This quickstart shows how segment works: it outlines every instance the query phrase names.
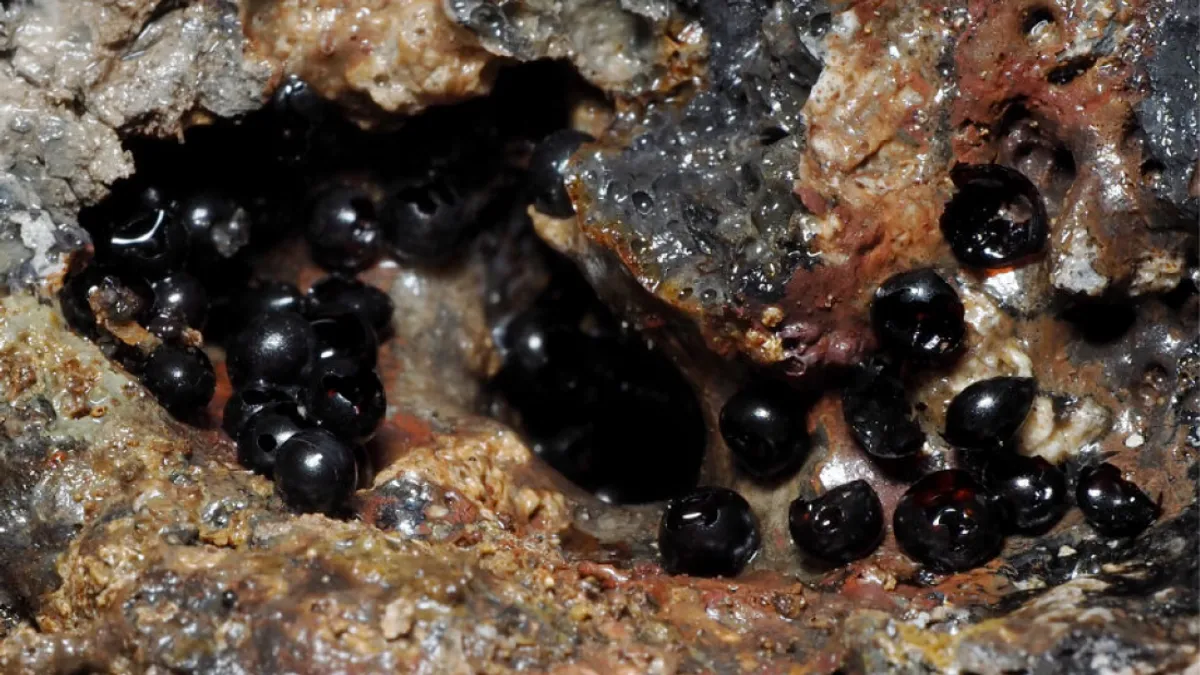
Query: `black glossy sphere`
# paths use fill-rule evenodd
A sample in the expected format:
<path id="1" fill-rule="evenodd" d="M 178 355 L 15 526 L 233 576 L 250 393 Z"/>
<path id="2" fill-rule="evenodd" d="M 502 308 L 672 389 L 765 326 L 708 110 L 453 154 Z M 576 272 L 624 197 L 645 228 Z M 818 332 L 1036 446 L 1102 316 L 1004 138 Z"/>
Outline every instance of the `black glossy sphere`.
<path id="1" fill-rule="evenodd" d="M 267 129 L 277 135 L 274 139 L 278 155 L 285 163 L 294 164 L 302 162 L 305 158 L 315 132 L 326 118 L 326 108 L 324 103 L 316 92 L 303 80 L 294 75 L 289 77 L 275 90 L 269 106 L 273 114 L 273 123 Z"/>
<path id="2" fill-rule="evenodd" d="M 406 262 L 433 264 L 443 262 L 452 256 L 466 239 L 472 225 L 468 218 L 461 193 L 442 180 L 425 183 L 400 185 L 388 191 L 381 208 L 381 220 L 384 234 L 393 256 Z"/>
<path id="3" fill-rule="evenodd" d="M 89 302 L 89 295 L 104 276 L 96 267 L 88 267 L 67 279 L 58 294 L 61 310 L 69 326 L 77 332 L 88 334 L 92 333 L 96 327 L 96 318 Z"/>
<path id="4" fill-rule="evenodd" d="M 181 268 L 188 254 L 188 235 L 177 219 L 166 209 L 156 209 L 139 213 L 113 227 L 112 231 L 101 241 L 97 241 L 99 253 L 110 263 L 122 269 L 149 275 L 163 275 Z"/>
<path id="5" fill-rule="evenodd" d="M 186 273 L 178 272 L 151 283 L 154 297 L 153 313 L 162 316 L 178 316 L 189 326 L 197 329 L 202 328 L 208 311 L 209 301 L 204 285 L 194 277 Z"/>
<path id="6" fill-rule="evenodd" d="M 164 345 L 155 349 L 147 359 L 142 374 L 142 382 L 155 396 L 164 407 L 176 414 L 191 412 L 202 408 L 208 404 L 214 394 L 216 381 L 213 367 L 207 356 L 201 350 Z"/>
<path id="7" fill-rule="evenodd" d="M 227 348 L 227 362 L 231 379 L 236 387 L 248 381 L 260 380 L 276 384 L 289 384 L 303 382 L 314 354 L 315 338 L 309 323 L 300 315 L 290 312 L 275 312 L 260 315 L 251 320 L 247 326 L 233 338 Z"/>
<path id="8" fill-rule="evenodd" d="M 1161 511 L 1160 507 L 1135 484 L 1123 478 L 1120 470 L 1112 464 L 1104 463 L 1086 470 L 1080 475 L 1076 488 L 1076 503 L 1091 526 L 1103 535 L 1111 537 L 1129 537 L 1138 535 L 1157 519 Z"/>
<path id="9" fill-rule="evenodd" d="M 314 368 L 307 395 L 307 406 L 310 417 L 320 425 L 344 439 L 361 441 L 370 437 L 383 419 L 386 409 L 386 399 L 383 384 L 375 371 L 354 360 L 342 358 L 332 358 L 319 360 Z"/>
<path id="10" fill-rule="evenodd" d="M 326 429 L 309 429 L 291 436 L 276 452 L 274 471 L 276 487 L 286 504 L 297 511 L 330 513 L 343 506 L 357 487 L 357 471 L 353 448 L 340 440 Z"/>
<path id="11" fill-rule="evenodd" d="M 368 267 L 376 261 L 382 252 L 383 236 L 374 205 L 369 195 L 362 190 L 347 186 L 337 186 L 326 191 L 314 205 L 306 232 L 307 238 L 314 260 L 324 268 L 354 272 Z"/>
<path id="12" fill-rule="evenodd" d="M 984 268 L 999 268 L 1008 266 L 1040 253 L 1045 248 L 1049 230 L 1046 210 L 1036 186 L 1018 171 L 996 164 L 981 165 L 959 165 L 952 170 L 950 175 L 958 190 L 946 207 L 940 222 L 942 232 L 959 262 L 965 265 Z"/>
<path id="13" fill-rule="evenodd" d="M 772 383 L 763 383 L 746 387 L 728 399 L 722 408 L 719 420 L 720 431 L 739 468 L 747 474 L 760 479 L 770 479 L 797 468 L 807 454 L 809 442 L 806 426 L 806 410 L 794 392 L 783 386 Z"/>
<path id="14" fill-rule="evenodd" d="M 993 457 L 985 466 L 984 481 L 989 491 L 1004 502 L 1007 518 L 1012 528 L 1017 531 L 1035 533 L 1045 530 L 1060 519 L 1069 506 L 1067 480 L 1064 473 L 1041 457 L 1029 457 L 1013 454 Z"/>
<path id="15" fill-rule="evenodd" d="M 521 314 L 508 324 L 498 340 L 504 350 L 504 364 L 491 384 L 521 416 L 521 425 L 536 453 L 571 481 L 607 501 L 619 503 L 644 503 L 678 496 L 695 487 L 707 440 L 703 417 L 694 392 L 669 359 L 638 340 L 613 335 L 599 336 L 582 333 L 569 317 L 538 309 Z"/>
<path id="16" fill-rule="evenodd" d="M 234 303 L 244 322 L 260 315 L 271 312 L 293 312 L 299 314 L 305 314 L 310 310 L 309 301 L 293 284 L 281 281 L 262 281 L 242 294 Z"/>
<path id="17" fill-rule="evenodd" d="M 375 287 L 352 278 L 338 275 L 331 275 L 315 283 L 309 290 L 309 299 L 317 314 L 334 314 L 347 311 L 358 313 L 374 329 L 377 335 L 386 335 L 389 331 L 394 310 L 394 306 L 390 297 L 384 292 Z"/>
<path id="18" fill-rule="evenodd" d="M 871 319 L 875 332 L 885 346 L 902 354 L 925 360 L 941 360 L 957 354 L 962 345 L 965 334 L 964 308 L 956 291 L 932 269 L 920 269 L 893 275 L 877 289 L 871 308 Z"/>
<path id="19" fill-rule="evenodd" d="M 881 360 L 873 359 L 857 370 L 842 393 L 843 415 L 852 435 L 861 447 L 871 456 L 883 459 L 895 459 L 912 456 L 920 452 L 925 440 L 925 434 L 912 416 L 912 410 L 902 383 L 896 374 Z"/>
<path id="20" fill-rule="evenodd" d="M 893 529 L 900 545 L 909 556 L 938 572 L 964 571 L 984 564 L 998 554 L 1003 543 L 1004 515 L 1002 508 L 969 474 L 961 470 L 944 470 L 927 475 L 912 486 L 897 504 L 893 518 Z"/>
<path id="21" fill-rule="evenodd" d="M 671 574 L 687 574 L 692 576 L 713 577 L 717 576 L 732 577 L 737 576 L 758 551 L 761 542 L 758 522 L 748 502 L 738 493 L 721 487 L 702 487 L 686 496 L 671 500 L 664 511 L 659 530 L 658 542 L 664 569 Z"/>
<path id="22" fill-rule="evenodd" d="M 325 105 L 321 98 L 304 80 L 297 76 L 291 74 L 279 86 L 272 95 L 270 106 L 273 113 L 278 116 L 280 122 L 285 124 L 298 123 L 315 124 L 323 118 L 325 113 Z"/>
<path id="23" fill-rule="evenodd" d="M 583 143 L 596 140 L 591 136 L 577 130 L 565 129 L 547 135 L 535 149 L 530 162 L 530 180 L 536 209 L 548 215 L 566 219 L 574 214 L 574 208 L 565 189 L 563 173 L 570 157 Z"/>
<path id="24" fill-rule="evenodd" d="M 156 313 L 143 322 L 147 331 L 159 338 L 163 343 L 174 344 L 179 343 L 184 340 L 189 326 L 179 313 L 170 313 L 162 314 Z"/>
<path id="25" fill-rule="evenodd" d="M 348 311 L 315 317 L 310 322 L 315 338 L 315 354 L 317 359 L 322 360 L 340 358 L 351 360 L 367 368 L 373 368 L 377 360 L 378 340 L 374 331 L 358 314 Z"/>
<path id="26" fill-rule="evenodd" d="M 142 315 L 150 306 L 151 291 L 139 278 L 128 275 L 119 276 L 112 271 L 93 266 L 70 278 L 59 293 L 63 311 L 69 323 L 76 331 L 91 333 L 96 327 L 96 315 L 92 305 L 93 300 L 109 321 L 118 322 L 132 321 Z"/>
<path id="27" fill-rule="evenodd" d="M 794 544 L 808 555 L 836 564 L 842 564 L 865 557 L 877 547 L 883 536 L 884 528 L 882 505 L 875 491 L 864 480 L 856 480 L 830 490 L 820 497 L 810 501 L 797 498 L 789 507 L 789 528 Z"/>
<path id="28" fill-rule="evenodd" d="M 1030 378 L 1014 377 L 997 377 L 975 382 L 956 395 L 947 409 L 944 438 L 955 446 L 968 449 L 984 449 L 1002 446 L 1013 438 L 1024 422 L 1033 404 L 1037 389 L 1036 381 Z"/>
<path id="29" fill-rule="evenodd" d="M 193 253 L 201 258 L 195 264 L 202 265 L 231 258 L 251 242 L 251 222 L 247 212 L 231 199 L 220 194 L 205 192 L 189 198 L 180 207 L 179 218 L 189 237 Z"/>
<path id="30" fill-rule="evenodd" d="M 231 438 L 236 438 L 243 425 L 251 418 L 261 412 L 281 407 L 299 408 L 298 391 L 293 387 L 283 387 L 264 382 L 251 382 L 243 386 L 232 394 L 223 408 L 222 427 Z"/>
<path id="31" fill-rule="evenodd" d="M 259 412 L 248 419 L 239 430 L 236 439 L 238 460 L 243 466 L 263 475 L 272 475 L 278 450 L 289 438 L 305 429 L 295 408 L 278 407 Z"/>

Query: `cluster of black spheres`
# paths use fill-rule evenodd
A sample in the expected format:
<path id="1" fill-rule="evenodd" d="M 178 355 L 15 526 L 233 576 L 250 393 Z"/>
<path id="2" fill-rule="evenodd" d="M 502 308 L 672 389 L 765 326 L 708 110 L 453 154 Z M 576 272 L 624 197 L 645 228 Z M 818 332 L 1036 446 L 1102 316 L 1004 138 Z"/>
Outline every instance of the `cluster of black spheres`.
<path id="1" fill-rule="evenodd" d="M 392 303 L 385 293 L 354 279 L 332 275 L 314 285 L 306 296 L 284 282 L 265 284 L 247 295 L 246 304 L 257 309 L 226 345 L 227 367 L 235 391 L 226 404 L 221 425 L 236 442 L 239 462 L 256 472 L 274 477 L 281 497 L 294 509 L 309 512 L 334 512 L 346 502 L 359 483 L 359 473 L 369 470 L 361 444 L 372 436 L 386 413 L 385 388 L 375 368 L 381 333 L 385 335 L 392 316 Z"/>
<path id="2" fill-rule="evenodd" d="M 997 377 L 975 382 L 955 396 L 947 410 L 943 438 L 960 452 L 963 468 L 940 470 L 919 478 L 903 495 L 892 514 L 892 528 L 899 544 L 908 555 L 936 572 L 956 572 L 980 566 L 999 553 L 1007 533 L 1037 534 L 1051 528 L 1065 513 L 1072 500 L 1066 473 L 1043 458 L 1018 454 L 1015 439 L 1034 403 L 1038 388 L 1032 378 Z M 843 415 L 854 441 L 873 459 L 892 467 L 920 456 L 927 437 L 914 417 L 901 377 L 902 368 L 917 369 L 949 364 L 962 353 L 967 332 L 963 304 L 954 288 L 933 269 L 919 269 L 894 275 L 877 287 L 869 316 L 884 353 L 867 361 L 850 375 L 842 391 Z M 995 165 L 957 167 L 951 176 L 959 190 L 946 209 L 941 228 L 960 263 L 972 267 L 1001 269 L 1041 253 L 1047 237 L 1046 213 L 1038 191 L 1021 173 Z M 739 573 L 756 553 L 762 537 L 748 501 L 726 488 L 705 487 L 668 503 L 659 528 L 659 546 L 665 570 L 701 576 L 732 576 Z M 720 430 L 739 470 L 755 479 L 769 480 L 790 474 L 805 460 L 809 446 L 804 402 L 793 389 L 777 384 L 752 383 L 728 399 L 720 413 Z M 833 488 L 813 499 L 796 498 L 788 512 L 792 542 L 808 556 L 832 565 L 844 564 L 871 554 L 884 537 L 885 514 L 877 494 L 866 481 L 856 480 Z M 1106 463 L 1080 471 L 1072 497 L 1088 522 L 1105 537 L 1136 536 L 1159 516 L 1160 507 L 1113 465 Z"/>

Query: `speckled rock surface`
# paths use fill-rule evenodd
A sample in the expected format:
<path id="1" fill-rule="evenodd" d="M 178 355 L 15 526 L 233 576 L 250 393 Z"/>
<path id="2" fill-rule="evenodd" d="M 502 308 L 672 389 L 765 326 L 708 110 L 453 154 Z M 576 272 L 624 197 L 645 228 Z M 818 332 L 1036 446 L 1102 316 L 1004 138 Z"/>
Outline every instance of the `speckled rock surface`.
<path id="1" fill-rule="evenodd" d="M 1163 295 L 1185 277 L 1195 241 L 1196 158 L 1193 54 L 1164 49 L 1195 31 L 1195 11 L 1184 3 L 900 3 L 588 2 L 225 2 L 163 3 L 42 0 L 6 5 L 0 30 L 0 265 L 7 288 L 0 311 L 0 673 L 560 672 L 1071 673 L 1181 672 L 1198 664 L 1200 368 L 1196 294 Z M 172 421 L 126 373 L 65 328 L 49 291 L 85 238 L 74 215 L 132 169 L 123 134 L 173 135 L 183 126 L 256 108 L 282 70 L 299 73 L 371 123 L 487 92 L 493 71 L 508 60 L 564 57 L 615 100 L 613 126 L 573 161 L 578 222 L 532 216 L 537 233 L 574 258 L 603 295 L 670 349 L 696 388 L 710 426 L 726 396 L 765 369 L 817 394 L 808 418 L 815 448 L 796 476 L 761 486 L 737 474 L 717 434 L 711 434 L 702 480 L 738 488 L 763 519 L 764 551 L 736 581 L 667 576 L 658 567 L 654 539 L 660 506 L 614 507 L 579 492 L 539 461 L 511 428 L 481 415 L 482 383 L 498 363 L 490 332 L 495 242 L 482 242 L 456 266 L 435 272 L 388 264 L 364 275 L 404 307 L 381 359 L 393 410 L 370 451 L 376 471 L 344 520 L 288 514 L 268 482 L 241 469 L 221 432 Z M 847 434 L 837 394 L 820 383 L 829 367 L 855 363 L 874 348 L 864 309 L 873 285 L 894 270 L 935 264 L 963 294 L 969 327 L 966 359 L 908 382 L 928 435 L 923 467 L 953 466 L 959 458 L 937 437 L 949 399 L 973 380 L 994 375 L 1036 375 L 1042 390 L 1018 447 L 1077 469 L 1103 455 L 1162 500 L 1164 518 L 1133 542 L 1097 538 L 1074 510 L 1047 535 L 1010 538 L 1000 559 L 969 573 L 938 577 L 916 567 L 889 538 L 869 559 L 832 571 L 798 557 L 787 538 L 786 503 L 858 477 L 873 483 L 888 513 L 909 481 L 868 461 Z M 957 269 L 936 228 L 953 161 L 995 161 L 1018 167 L 1038 184 L 1055 219 L 1050 254 L 1028 266 L 987 275 Z M 1089 333 L 1088 311 L 1128 323 L 1116 338 Z"/>

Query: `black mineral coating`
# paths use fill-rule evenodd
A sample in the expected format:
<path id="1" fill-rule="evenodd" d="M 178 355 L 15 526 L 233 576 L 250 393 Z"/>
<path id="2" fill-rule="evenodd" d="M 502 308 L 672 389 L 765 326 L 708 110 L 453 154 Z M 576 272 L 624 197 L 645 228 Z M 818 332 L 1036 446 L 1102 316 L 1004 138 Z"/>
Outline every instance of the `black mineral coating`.
<path id="1" fill-rule="evenodd" d="M 589 206 L 582 216 L 621 235 L 638 267 L 711 308 L 726 307 L 739 295 L 771 302 L 781 297 L 794 270 L 812 262 L 790 219 L 799 206 L 794 196 L 796 157 L 804 138 L 800 112 L 820 71 L 820 64 L 798 38 L 817 12 L 813 5 L 785 3 L 769 4 L 702 0 L 695 9 L 710 39 L 709 86 L 681 106 L 676 102 L 649 106 L 644 116 L 629 125 L 634 139 L 621 151 L 585 149 L 575 155 L 570 170 L 582 186 Z"/>
<path id="2" fill-rule="evenodd" d="M 855 371 L 842 394 L 843 415 L 854 439 L 870 456 L 887 460 L 914 456 L 921 450 L 926 436 L 912 416 L 912 407 L 908 400 L 903 384 L 892 368 L 883 359 L 872 359 Z"/>
<path id="3" fill-rule="evenodd" d="M 1149 155 L 1143 165 L 1144 177 L 1143 183 L 1159 201 L 1162 211 L 1155 226 L 1177 227 L 1194 233 L 1196 220 L 1200 215 L 1200 199 L 1195 191 L 1196 174 L 1200 149 L 1200 56 L 1195 49 L 1187 48 L 1200 42 L 1200 8 L 1193 2 L 1164 3 L 1161 19 L 1151 22 L 1150 48 L 1142 67 L 1149 82 L 1148 92 L 1135 107 L 1136 118 L 1142 129 Z"/>

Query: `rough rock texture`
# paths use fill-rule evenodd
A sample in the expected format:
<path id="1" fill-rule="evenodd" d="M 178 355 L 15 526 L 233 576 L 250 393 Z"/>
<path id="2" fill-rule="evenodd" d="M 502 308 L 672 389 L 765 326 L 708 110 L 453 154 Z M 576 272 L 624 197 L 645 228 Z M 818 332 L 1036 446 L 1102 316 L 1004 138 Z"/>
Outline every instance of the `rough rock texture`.
<path id="1" fill-rule="evenodd" d="M 1200 367 L 1195 296 L 1158 297 L 1184 277 L 1196 203 L 1195 52 L 1168 49 L 1196 32 L 1196 12 L 1184 3 L 867 3 L 831 8 L 808 2 L 448 2 L 124 2 L 43 0 L 5 4 L 0 57 L 0 264 L 8 290 L 0 310 L 0 672 L 631 672 L 1177 672 L 1197 662 L 1200 523 L 1195 505 L 1200 441 Z M 580 223 L 534 217 L 539 234 L 575 258 L 607 299 L 656 332 L 698 387 L 710 424 L 725 397 L 752 372 L 739 353 L 821 394 L 808 415 L 816 446 L 800 473 L 779 485 L 758 485 L 736 475 L 716 433 L 711 435 L 704 480 L 738 487 L 763 519 L 765 547 L 747 576 L 731 581 L 668 577 L 657 568 L 653 541 L 659 507 L 614 508 L 579 492 L 538 462 L 511 429 L 478 415 L 482 379 L 496 367 L 489 332 L 490 249 L 482 245 L 450 271 L 381 266 L 366 275 L 404 307 L 382 360 L 394 412 L 370 450 L 377 473 L 346 520 L 288 514 L 266 481 L 240 469 L 220 432 L 176 423 L 94 346 L 66 330 L 48 291 L 83 237 L 73 217 L 132 168 L 121 134 L 175 134 L 182 126 L 255 108 L 280 71 L 299 72 L 367 120 L 484 93 L 504 59 L 565 58 L 618 101 L 612 130 L 576 157 L 572 188 Z M 848 438 L 835 392 L 817 391 L 825 366 L 853 363 L 874 347 L 863 314 L 873 284 L 892 272 L 927 263 L 941 267 L 962 292 L 970 326 L 966 359 L 909 383 L 927 431 L 938 430 L 948 399 L 976 378 L 999 374 L 1036 375 L 1042 390 L 1019 450 L 1054 458 L 1070 469 L 1107 455 L 1163 501 L 1164 519 L 1134 542 L 1098 539 L 1074 512 L 1042 538 L 1011 538 L 1001 559 L 973 572 L 940 578 L 917 569 L 889 540 L 868 560 L 834 571 L 795 556 L 783 521 L 787 501 L 861 476 L 875 484 L 888 512 L 909 479 L 872 465 Z M 983 275 L 956 269 L 936 227 L 953 161 L 999 161 L 1019 168 L 1037 182 L 1055 219 L 1050 254 L 1028 267 Z M 956 456 L 931 432 L 925 466 L 954 465 Z M 1123 327 L 1110 338 L 1095 319 Z M 1104 295 L 1099 309 L 1078 296 Z"/>

